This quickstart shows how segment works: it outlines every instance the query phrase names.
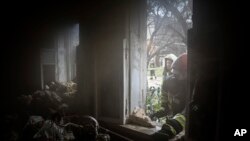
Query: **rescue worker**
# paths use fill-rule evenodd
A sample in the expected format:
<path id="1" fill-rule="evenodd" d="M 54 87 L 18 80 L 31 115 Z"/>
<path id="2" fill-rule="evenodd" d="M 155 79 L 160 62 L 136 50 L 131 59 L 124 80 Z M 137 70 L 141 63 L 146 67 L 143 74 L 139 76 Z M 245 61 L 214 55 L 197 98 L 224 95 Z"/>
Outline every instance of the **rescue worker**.
<path id="1" fill-rule="evenodd" d="M 172 72 L 171 70 L 172 75 L 168 77 L 168 78 L 163 85 L 164 91 L 167 92 L 166 102 L 165 109 L 166 113 L 171 117 L 166 119 L 166 123 L 162 126 L 161 130 L 155 133 L 154 136 L 157 140 L 164 140 L 172 138 L 179 133 L 184 130 L 185 126 L 185 122 L 186 120 L 184 115 L 185 113 L 186 100 L 187 92 L 187 54 L 185 53 L 181 55 L 173 62 L 172 67 Z"/>
<path id="2" fill-rule="evenodd" d="M 161 97 L 162 95 L 161 101 L 161 105 L 164 109 L 163 108 L 164 112 L 163 112 L 158 116 L 160 116 L 159 119 L 161 116 L 162 115 L 168 115 L 169 113 L 168 114 L 166 113 L 170 111 L 168 104 L 167 105 L 167 101 L 169 98 L 168 94 L 167 90 L 168 91 L 166 86 L 175 86 L 170 83 L 174 84 L 174 82 L 172 78 L 173 78 L 172 71 L 172 66 L 173 62 L 175 62 L 177 58 L 174 54 L 168 54 L 165 58 L 165 64 L 163 74 L 163 78 L 161 92 Z"/>
<path id="3" fill-rule="evenodd" d="M 169 110 L 170 112 L 169 106 L 167 106 L 167 101 L 168 97 L 167 93 L 166 88 L 165 88 L 167 84 L 166 83 L 171 80 L 172 80 L 172 74 L 171 69 L 172 69 L 171 67 L 173 66 L 171 66 L 174 61 L 176 61 L 177 57 L 173 54 L 169 54 L 165 57 L 164 62 L 164 68 L 162 81 L 161 92 L 161 106 L 163 109 L 154 113 L 151 115 L 150 116 L 152 119 L 164 117 L 167 115 L 169 115 Z M 172 83 L 171 81 L 170 84 Z"/>
<path id="4" fill-rule="evenodd" d="M 178 58 L 173 54 L 169 54 L 165 57 L 164 62 L 165 62 L 164 67 L 163 76 L 163 80 L 167 78 L 166 77 L 171 75 L 172 74 L 171 71 L 171 67 L 172 63 Z"/>
<path id="5" fill-rule="evenodd" d="M 172 75 L 164 85 L 165 90 L 167 93 L 168 97 L 167 102 L 169 107 L 172 112 L 173 116 L 174 115 L 183 111 L 185 107 L 186 102 L 187 90 L 187 54 L 185 53 L 181 55 L 177 58 L 177 59 L 172 65 Z"/>

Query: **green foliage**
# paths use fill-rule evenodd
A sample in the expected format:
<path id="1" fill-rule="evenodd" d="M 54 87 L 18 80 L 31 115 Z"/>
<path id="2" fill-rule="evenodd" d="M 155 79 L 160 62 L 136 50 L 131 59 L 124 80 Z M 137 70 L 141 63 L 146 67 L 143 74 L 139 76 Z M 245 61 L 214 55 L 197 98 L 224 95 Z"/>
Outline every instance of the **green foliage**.
<path id="1" fill-rule="evenodd" d="M 147 75 L 148 76 L 150 76 L 150 70 L 155 70 L 155 75 L 158 77 L 162 77 L 163 73 L 164 67 L 159 67 L 155 68 L 148 68 Z"/>
<path id="2" fill-rule="evenodd" d="M 161 93 L 157 91 L 158 90 L 152 91 L 148 90 L 148 93 L 146 99 L 146 108 L 147 106 L 146 112 L 147 114 L 151 114 L 156 112 L 162 109 L 161 104 Z"/>
<path id="3" fill-rule="evenodd" d="M 161 104 L 161 88 L 163 72 L 164 67 L 158 67 L 156 68 L 148 68 L 147 74 L 148 82 L 147 94 L 146 101 L 146 112 L 147 114 L 151 114 L 156 112 L 162 109 Z M 150 74 L 150 70 L 155 70 L 155 74 L 157 78 L 152 80 Z"/>

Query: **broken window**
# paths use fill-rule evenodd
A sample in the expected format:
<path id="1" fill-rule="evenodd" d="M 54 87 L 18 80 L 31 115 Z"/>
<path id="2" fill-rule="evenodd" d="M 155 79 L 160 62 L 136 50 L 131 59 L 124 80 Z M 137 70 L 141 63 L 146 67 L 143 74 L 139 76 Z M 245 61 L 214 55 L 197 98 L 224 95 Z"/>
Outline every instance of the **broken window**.
<path id="1" fill-rule="evenodd" d="M 189 0 L 170 1 L 154 0 L 148 0 L 147 15 L 148 13 L 147 26 L 147 71 L 148 69 L 147 78 L 147 95 L 146 108 L 147 114 L 151 115 L 160 111 L 163 110 L 163 102 L 165 98 L 162 93 L 163 82 L 168 76 L 172 75 L 172 70 L 171 66 L 173 62 L 177 59 L 177 57 L 184 53 L 187 53 L 187 30 L 192 27 L 192 20 L 191 18 L 192 14 L 191 5 Z M 165 118 L 157 118 L 158 122 L 164 123 Z"/>
<path id="2" fill-rule="evenodd" d="M 57 68 L 56 73 L 56 80 L 59 82 L 65 82 L 73 80 L 76 76 L 76 49 L 79 44 L 79 24 L 74 24 L 76 25 L 73 25 L 60 32 L 56 40 L 56 52 L 57 60 L 56 64 Z"/>
<path id="3" fill-rule="evenodd" d="M 76 76 L 76 49 L 79 44 L 79 24 L 74 24 L 58 32 L 58 34 L 55 38 L 55 43 L 52 48 L 44 47 L 41 51 L 41 83 L 43 89 L 46 84 L 53 81 L 62 82 L 64 82 L 63 83 L 74 80 Z"/>

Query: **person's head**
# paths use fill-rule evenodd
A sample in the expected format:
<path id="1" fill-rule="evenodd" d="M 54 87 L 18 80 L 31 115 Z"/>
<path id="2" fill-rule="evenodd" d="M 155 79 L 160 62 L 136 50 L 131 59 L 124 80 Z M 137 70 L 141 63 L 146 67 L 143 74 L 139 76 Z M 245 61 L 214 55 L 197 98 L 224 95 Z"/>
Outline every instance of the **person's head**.
<path id="1" fill-rule="evenodd" d="M 172 64 L 172 72 L 175 77 L 179 80 L 186 80 L 187 76 L 187 54 L 185 53 L 183 54 L 181 54 Z"/>
<path id="2" fill-rule="evenodd" d="M 168 54 L 165 58 L 165 70 L 171 70 L 171 67 L 172 63 L 178 58 L 173 54 Z"/>

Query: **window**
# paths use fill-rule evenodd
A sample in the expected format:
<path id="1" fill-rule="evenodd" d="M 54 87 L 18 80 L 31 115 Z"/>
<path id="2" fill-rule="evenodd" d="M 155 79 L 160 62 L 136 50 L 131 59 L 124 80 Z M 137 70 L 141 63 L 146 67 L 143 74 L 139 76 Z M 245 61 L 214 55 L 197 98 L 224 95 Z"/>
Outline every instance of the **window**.
<path id="1" fill-rule="evenodd" d="M 192 13 L 189 0 L 177 1 L 148 0 L 147 19 L 147 67 L 148 71 L 147 76 L 147 101 L 146 105 L 147 113 L 151 115 L 163 109 L 163 105 L 162 100 L 165 98 L 162 94 L 162 84 L 166 77 L 171 74 L 171 65 L 176 59 L 180 55 L 187 52 L 187 31 L 192 25 Z M 157 118 L 158 121 L 164 122 L 165 119 Z"/>
<path id="2" fill-rule="evenodd" d="M 68 81 L 72 81 L 76 76 L 76 49 L 79 44 L 79 24 L 75 24 L 66 28 L 59 32 L 58 33 L 59 35 L 55 37 L 55 43 L 52 48 L 44 47 L 41 51 L 41 84 L 42 90 L 46 84 L 52 81 L 62 82 L 64 83 Z"/>

